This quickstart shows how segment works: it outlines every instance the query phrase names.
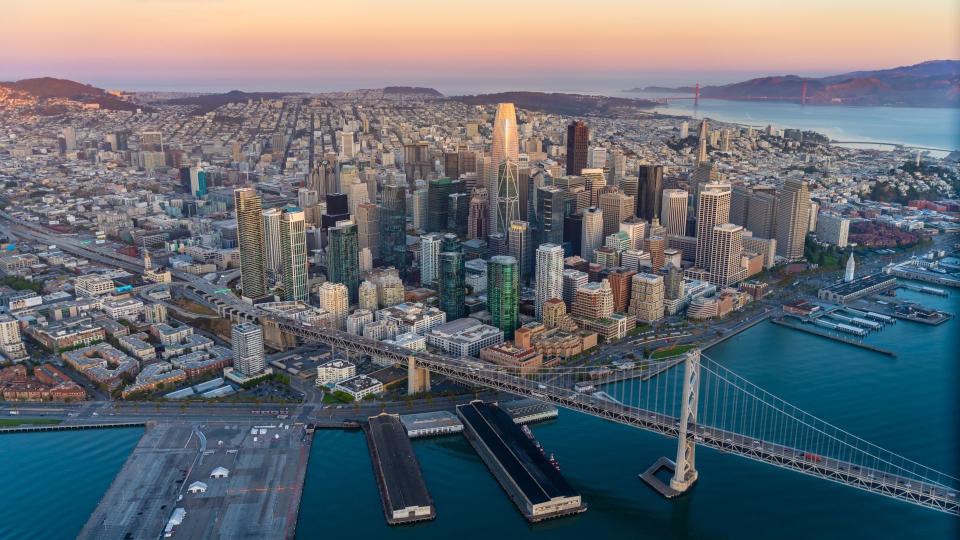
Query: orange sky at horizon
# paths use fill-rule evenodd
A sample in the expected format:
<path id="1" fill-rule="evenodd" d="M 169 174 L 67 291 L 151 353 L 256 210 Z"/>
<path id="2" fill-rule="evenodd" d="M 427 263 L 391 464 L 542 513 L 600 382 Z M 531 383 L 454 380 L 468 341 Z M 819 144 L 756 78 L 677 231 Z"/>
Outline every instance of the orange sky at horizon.
<path id="1" fill-rule="evenodd" d="M 287 77 L 310 70 L 348 74 L 455 74 L 578 73 L 626 73 L 709 70 L 715 72 L 824 73 L 898 66 L 931 59 L 960 58 L 960 3 L 955 0 L 926 0 L 910 3 L 889 0 L 717 1 L 690 0 L 681 3 L 605 0 L 566 2 L 485 0 L 481 2 L 351 0 L 304 6 L 293 0 L 34 0 L 5 6 L 0 41 L 0 79 L 53 75 L 148 79 L 185 74 L 191 77 Z"/>

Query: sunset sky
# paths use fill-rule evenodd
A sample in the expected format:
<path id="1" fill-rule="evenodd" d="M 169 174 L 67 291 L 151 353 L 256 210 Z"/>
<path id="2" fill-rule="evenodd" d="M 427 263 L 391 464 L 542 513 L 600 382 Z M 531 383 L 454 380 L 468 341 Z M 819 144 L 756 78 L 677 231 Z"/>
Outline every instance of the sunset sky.
<path id="1" fill-rule="evenodd" d="M 689 0 L 679 2 L 628 0 L 556 1 L 526 0 L 420 0 L 414 1 L 360 0 L 315 2 L 288 0 L 34 0 L 4 2 L 0 32 L 0 81 L 39 76 L 57 76 L 110 87 L 171 90 L 215 90 L 242 89 L 317 90 L 391 84 L 422 84 L 450 90 L 501 86 L 526 87 L 561 85 L 567 90 L 598 88 L 604 85 L 681 84 L 731 82 L 755 75 L 792 73 L 816 75 L 910 64 L 931 59 L 960 58 L 960 3 L 956 0 L 795 0 Z"/>

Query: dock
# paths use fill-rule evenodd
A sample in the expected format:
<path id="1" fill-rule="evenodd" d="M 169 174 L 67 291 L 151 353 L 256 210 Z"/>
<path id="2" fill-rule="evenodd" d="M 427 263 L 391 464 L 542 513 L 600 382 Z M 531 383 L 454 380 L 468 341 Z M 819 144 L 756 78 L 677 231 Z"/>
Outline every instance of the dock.
<path id="1" fill-rule="evenodd" d="M 435 519 L 436 515 L 435 509 L 421 472 L 420 466 L 412 447 L 407 432 L 398 415 L 383 413 L 370 418 L 365 430 L 369 451 L 387 522 L 391 525 L 405 524 Z"/>
<path id="2" fill-rule="evenodd" d="M 496 405 L 477 401 L 457 406 L 457 413 L 465 425 L 464 434 L 504 490 L 527 520 L 533 523 L 553 518 L 581 513 L 587 509 L 580 496 L 547 458 L 532 438 L 527 436 L 509 414 Z"/>
<path id="3" fill-rule="evenodd" d="M 167 535 L 184 538 L 232 538 L 293 539 L 311 442 L 303 425 L 278 424 L 258 425 L 248 422 L 224 424 L 195 424 L 178 422 L 148 424 L 145 433 L 77 537 L 83 539 L 120 538 L 159 538 Z"/>
<path id="4" fill-rule="evenodd" d="M 844 337 L 832 334 L 828 332 L 802 325 L 789 323 L 782 319 L 775 318 L 771 318 L 769 322 L 782 326 L 844 343 L 889 356 L 896 357 L 896 353 L 887 349 L 863 343 Z"/>
<path id="5" fill-rule="evenodd" d="M 53 425 L 25 425 L 14 427 L 4 428 L 0 428 L 0 434 L 7 433 L 49 432 L 50 431 L 63 431 L 116 428 L 124 428 L 143 427 L 147 424 L 144 422 L 117 422 L 115 423 L 64 423 Z"/>

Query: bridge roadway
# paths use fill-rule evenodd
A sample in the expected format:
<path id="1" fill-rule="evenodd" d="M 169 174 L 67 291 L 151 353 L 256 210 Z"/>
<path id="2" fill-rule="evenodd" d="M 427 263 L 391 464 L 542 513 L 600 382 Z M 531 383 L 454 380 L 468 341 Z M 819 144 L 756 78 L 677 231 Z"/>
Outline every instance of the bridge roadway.
<path id="1" fill-rule="evenodd" d="M 197 276 L 177 271 L 173 276 L 185 281 L 221 305 L 226 305 L 241 315 L 257 320 L 266 317 L 274 319 L 282 329 L 304 339 L 404 363 L 413 358 L 418 366 L 469 385 L 476 385 L 520 396 L 530 397 L 595 416 L 675 438 L 679 432 L 679 419 L 670 416 L 576 392 L 571 389 L 544 385 L 496 370 L 481 370 L 474 364 L 425 352 L 413 353 L 405 348 L 386 344 L 372 339 L 323 328 L 291 319 L 286 319 L 244 303 L 232 295 L 215 293 L 215 285 Z M 699 425 L 690 425 L 688 431 L 698 444 L 758 461 L 960 516 L 960 503 L 953 488 L 912 478 L 884 473 L 878 469 L 866 467 L 830 457 L 821 457 L 819 461 L 804 458 L 805 451 L 755 439 L 721 429 Z M 142 263 L 139 259 L 92 249 L 70 239 L 63 250 L 124 266 Z M 51 235 L 34 225 L 27 225 L 26 237 L 37 241 L 62 243 L 66 237 Z M 25 227 L 16 223 L 15 229 L 22 232 Z M 5 212 L 0 212 L 0 217 L 12 220 Z"/>

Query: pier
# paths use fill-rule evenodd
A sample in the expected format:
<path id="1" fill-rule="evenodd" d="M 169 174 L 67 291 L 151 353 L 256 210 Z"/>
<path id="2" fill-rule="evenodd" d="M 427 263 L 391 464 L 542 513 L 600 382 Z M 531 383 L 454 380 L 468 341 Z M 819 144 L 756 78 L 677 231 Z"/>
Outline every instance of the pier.
<path id="1" fill-rule="evenodd" d="M 414 452 L 405 428 L 397 415 L 383 413 L 370 418 L 365 430 L 370 455 L 386 519 L 390 526 L 434 519 L 436 515 L 432 500 L 423 479 L 419 463 Z"/>
<path id="2" fill-rule="evenodd" d="M 497 406 L 479 401 L 474 401 L 468 404 L 457 406 L 457 412 L 465 426 L 464 434 L 502 487 L 527 520 L 533 522 L 584 512 L 587 508 L 580 496 L 546 457 L 536 444 L 508 414 Z"/>
<path id="3" fill-rule="evenodd" d="M 67 423 L 52 425 L 26 425 L 15 427 L 4 428 L 0 429 L 0 434 L 7 433 L 49 432 L 50 431 L 64 431 L 115 428 L 122 428 L 143 427 L 147 424 L 144 422 L 119 422 L 115 423 L 93 423 L 73 424 Z"/>
<path id="4" fill-rule="evenodd" d="M 892 351 L 857 341 L 803 325 L 786 322 L 784 319 L 773 318 L 769 320 L 775 324 L 782 326 L 844 343 L 889 356 L 896 357 L 896 353 Z"/>
<path id="5" fill-rule="evenodd" d="M 185 538 L 228 538 L 293 539 L 311 442 L 303 425 L 277 424 L 258 426 L 247 421 L 229 424 L 151 423 L 78 536 L 82 539 L 121 538 L 157 538 L 168 535 Z"/>

